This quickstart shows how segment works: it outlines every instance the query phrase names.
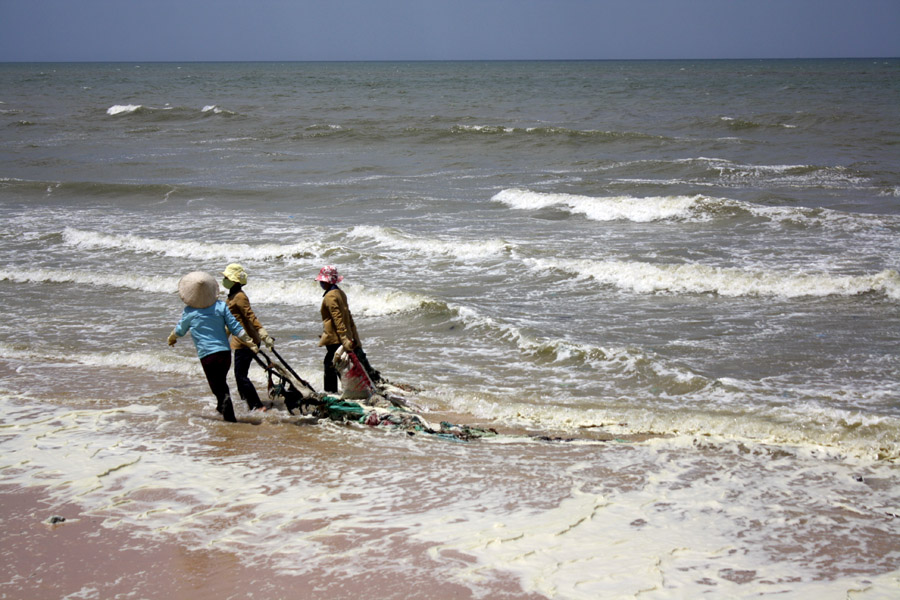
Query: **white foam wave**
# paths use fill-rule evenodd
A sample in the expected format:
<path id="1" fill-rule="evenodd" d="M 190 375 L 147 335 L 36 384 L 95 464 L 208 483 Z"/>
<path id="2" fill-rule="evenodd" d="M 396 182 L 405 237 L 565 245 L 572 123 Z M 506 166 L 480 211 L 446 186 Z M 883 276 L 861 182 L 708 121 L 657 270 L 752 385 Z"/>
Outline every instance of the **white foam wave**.
<path id="1" fill-rule="evenodd" d="M 738 163 L 722 158 L 700 156 L 695 158 L 677 159 L 671 162 L 678 164 L 691 164 L 698 163 L 705 166 L 719 170 L 720 172 L 733 171 L 737 171 L 759 173 L 782 173 L 799 170 L 806 170 L 814 168 L 808 165 L 750 165 Z"/>
<path id="2" fill-rule="evenodd" d="M 603 394 L 601 401 L 589 407 L 578 404 L 565 405 L 557 395 L 552 402 L 536 401 L 520 390 L 511 389 L 504 394 L 495 388 L 490 394 L 461 394 L 457 391 L 446 392 L 456 410 L 481 418 L 538 431 L 567 431 L 575 433 L 583 429 L 601 427 L 604 432 L 613 435 L 643 435 L 649 432 L 673 436 L 715 436 L 727 439 L 823 449 L 828 448 L 838 456 L 864 457 L 876 460 L 900 457 L 900 444 L 896 436 L 900 421 L 895 417 L 862 418 L 856 411 L 825 409 L 815 404 L 777 407 L 757 403 L 753 396 L 752 385 L 723 379 L 707 381 L 705 385 L 692 389 L 683 405 L 676 397 L 668 407 L 651 407 L 632 398 L 617 397 L 615 389 Z"/>
<path id="3" fill-rule="evenodd" d="M 526 333 L 517 326 L 483 315 L 471 307 L 452 304 L 448 308 L 455 312 L 466 328 L 486 330 L 491 338 L 500 338 L 514 344 L 523 355 L 559 363 L 570 361 L 574 361 L 621 374 L 625 373 L 636 374 L 641 368 L 642 363 L 649 373 L 659 378 L 675 380 L 701 388 L 709 382 L 694 373 L 666 365 L 658 361 L 648 360 L 648 356 L 639 350 L 625 348 L 603 347 L 589 345 L 560 338 L 548 338 L 540 339 Z"/>
<path id="4" fill-rule="evenodd" d="M 360 286 L 342 285 L 348 295 L 353 315 L 372 317 L 414 311 L 433 301 L 426 296 L 381 288 L 375 290 Z M 310 279 L 289 282 L 254 280 L 246 292 L 252 296 L 253 303 L 268 304 L 278 304 L 303 307 L 318 306 L 322 297 L 322 291 L 318 283 Z"/>
<path id="5" fill-rule="evenodd" d="M 314 124 L 307 127 L 306 128 L 307 131 L 317 131 L 321 130 L 330 131 L 336 131 L 344 129 L 341 125 L 335 124 Z"/>
<path id="6" fill-rule="evenodd" d="M 754 271 L 694 264 L 656 264 L 635 262 L 575 260 L 526 259 L 525 263 L 535 270 L 561 270 L 581 278 L 591 278 L 599 282 L 638 293 L 713 293 L 728 297 L 751 296 L 774 296 L 787 298 L 837 296 L 850 296 L 879 291 L 894 300 L 900 300 L 900 274 L 893 270 L 885 270 L 875 274 L 854 276 L 819 273 L 784 273 L 768 271 Z"/>
<path id="7" fill-rule="evenodd" d="M 90 249 L 102 249 L 125 250 L 143 253 L 154 253 L 166 256 L 202 260 L 243 260 L 257 260 L 262 261 L 297 256 L 319 257 L 323 251 L 322 244 L 305 242 L 293 244 L 262 244 L 254 246 L 247 244 L 216 244 L 202 241 L 184 240 L 167 240 L 128 235 L 106 234 L 70 228 L 63 230 L 63 242 L 68 245 Z"/>
<path id="8" fill-rule="evenodd" d="M 331 247 L 318 241 L 289 244 L 220 244 L 193 240 L 159 239 L 131 235 L 107 234 L 67 227 L 62 234 L 64 244 L 87 249 L 106 249 L 158 254 L 164 256 L 211 261 L 261 261 L 290 258 L 323 258 Z M 431 256 L 446 256 L 459 260 L 470 260 L 488 256 L 497 256 L 510 249 L 510 244 L 502 240 L 446 240 L 411 236 L 391 228 L 372 226 L 356 226 L 347 233 L 347 237 L 372 241 L 382 247 Z"/>
<path id="9" fill-rule="evenodd" d="M 448 256 L 462 260 L 470 260 L 490 256 L 497 256 L 508 250 L 511 246 L 503 240 L 445 240 L 434 238 L 414 237 L 391 228 L 376 226 L 356 226 L 347 235 L 352 238 L 372 240 L 378 244 L 392 249 L 413 252 L 433 256 Z"/>
<path id="10" fill-rule="evenodd" d="M 456 125 L 451 129 L 455 132 L 465 132 L 488 133 L 515 133 L 515 128 L 505 126 L 489 125 Z"/>
<path id="11" fill-rule="evenodd" d="M 142 105 L 113 105 L 106 110 L 107 114 L 111 116 L 122 114 L 128 114 L 133 113 L 143 108 Z"/>
<path id="12" fill-rule="evenodd" d="M 109 107 L 106 112 L 109 116 L 125 115 L 140 112 L 154 113 L 158 111 L 176 111 L 180 109 L 176 108 L 167 103 L 162 107 L 155 107 L 138 104 L 132 104 L 114 105 Z M 216 105 L 205 105 L 199 111 L 204 114 L 208 113 L 217 114 L 235 115 L 234 112 L 223 109 Z M 191 109 L 183 109 L 188 113 Z"/>
<path id="13" fill-rule="evenodd" d="M 134 275 L 126 273 L 105 273 L 93 271 L 58 270 L 52 269 L 17 270 L 0 269 L 0 281 L 8 281 L 18 283 L 64 283 L 95 286 L 104 286 L 156 293 L 176 293 L 178 277 L 154 277 Z"/>
<path id="14" fill-rule="evenodd" d="M 64 353 L 45 349 L 39 350 L 24 350 L 20 347 L 0 342 L 0 358 L 21 361 L 30 361 L 72 363 L 88 366 L 110 368 L 131 368 L 153 373 L 168 373 L 179 374 L 193 377 L 202 376 L 202 369 L 195 355 L 186 356 L 170 351 L 110 352 L 92 353 L 88 352 Z"/>
<path id="15" fill-rule="evenodd" d="M 707 222 L 721 215 L 745 214 L 768 220 L 774 223 L 797 223 L 811 227 L 822 226 L 839 228 L 847 231 L 900 226 L 900 221 L 894 215 L 874 215 L 849 213 L 823 208 L 772 206 L 759 205 L 738 200 L 701 195 L 687 196 L 636 197 L 627 196 L 596 197 L 566 194 L 544 193 L 520 189 L 506 189 L 497 194 L 491 199 L 518 210 L 535 211 L 550 207 L 556 207 L 574 214 L 580 214 L 594 221 L 617 221 L 648 222 L 666 220 L 675 220 L 695 222 Z M 679 185 L 686 182 L 679 180 L 619 179 L 633 183 Z M 775 172 L 800 168 L 790 165 L 780 166 L 758 167 Z M 703 160 L 715 161 L 719 159 L 685 159 L 690 161 Z"/>
<path id="16" fill-rule="evenodd" d="M 699 196 L 677 196 L 637 198 L 628 196 L 608 197 L 595 197 L 566 194 L 542 193 L 519 189 L 506 189 L 495 195 L 492 200 L 520 210 L 538 210 L 553 206 L 562 208 L 574 214 L 581 214 L 592 220 L 601 221 L 623 220 L 637 222 L 647 222 L 670 219 L 703 218 L 696 210 L 705 197 Z"/>
<path id="17" fill-rule="evenodd" d="M 60 283 L 82 285 L 95 287 L 99 286 L 155 293 L 176 294 L 179 277 L 159 276 L 142 276 L 123 273 L 49 269 L 19 270 L 0 269 L 0 281 L 8 281 L 16 283 Z M 343 286 L 348 292 L 354 314 L 362 316 L 380 316 L 416 310 L 434 301 L 425 296 L 405 292 L 381 289 L 373 290 L 357 286 Z M 316 282 L 311 280 L 279 281 L 254 280 L 248 291 L 254 304 L 277 304 L 302 307 L 317 306 L 321 300 L 322 291 Z"/>

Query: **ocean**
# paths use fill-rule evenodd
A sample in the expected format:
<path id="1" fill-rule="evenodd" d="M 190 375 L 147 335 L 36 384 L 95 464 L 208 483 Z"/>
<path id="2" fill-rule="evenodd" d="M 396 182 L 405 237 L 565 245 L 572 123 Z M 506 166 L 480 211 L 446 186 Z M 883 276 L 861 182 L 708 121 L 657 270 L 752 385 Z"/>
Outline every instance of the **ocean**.
<path id="1" fill-rule="evenodd" d="M 900 587 L 900 59 L 716 61 L 0 64 L 0 360 L 0 492 L 4 500 L 0 597 L 37 598 L 664 598 L 898 598 Z M 222 423 L 189 338 L 169 349 L 165 341 L 184 308 L 175 289 L 182 274 L 201 269 L 217 277 L 231 261 L 246 266 L 250 303 L 284 358 L 319 390 L 322 382 L 319 268 L 337 265 L 368 357 L 387 379 L 413 388 L 409 396 L 428 419 L 496 429 L 499 435 L 465 442 L 354 423 L 316 422 L 276 410 L 253 416 L 237 401 L 239 424 Z M 250 376 L 264 394 L 266 373 L 254 366 Z"/>

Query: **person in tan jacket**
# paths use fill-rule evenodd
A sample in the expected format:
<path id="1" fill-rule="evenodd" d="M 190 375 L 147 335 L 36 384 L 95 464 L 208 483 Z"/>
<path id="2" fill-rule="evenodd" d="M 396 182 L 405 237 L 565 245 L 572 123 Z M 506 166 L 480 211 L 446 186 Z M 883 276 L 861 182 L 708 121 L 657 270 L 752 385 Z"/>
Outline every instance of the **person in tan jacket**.
<path id="1" fill-rule="evenodd" d="M 316 279 L 325 291 L 320 310 L 323 323 L 323 331 L 318 345 L 327 347 L 324 362 L 324 391 L 337 393 L 338 373 L 333 364 L 333 358 L 338 348 L 342 346 L 347 351 L 355 354 L 373 382 L 381 381 L 380 373 L 372 368 L 363 349 L 348 303 L 346 294 L 336 285 L 343 280 L 334 266 L 325 266 L 320 271 Z"/>
<path id="2" fill-rule="evenodd" d="M 269 348 L 274 348 L 274 341 L 260 322 L 251 307 L 249 299 L 243 289 L 247 282 L 247 273 L 240 264 L 232 263 L 227 266 L 223 273 L 223 286 L 230 291 L 227 300 L 228 308 L 244 329 L 247 334 L 258 347 L 264 344 Z M 253 384 L 248 377 L 249 369 L 256 351 L 249 347 L 237 337 L 232 335 L 230 345 L 234 353 L 234 373 L 237 386 L 240 397 L 245 401 L 251 411 L 265 409 Z"/>

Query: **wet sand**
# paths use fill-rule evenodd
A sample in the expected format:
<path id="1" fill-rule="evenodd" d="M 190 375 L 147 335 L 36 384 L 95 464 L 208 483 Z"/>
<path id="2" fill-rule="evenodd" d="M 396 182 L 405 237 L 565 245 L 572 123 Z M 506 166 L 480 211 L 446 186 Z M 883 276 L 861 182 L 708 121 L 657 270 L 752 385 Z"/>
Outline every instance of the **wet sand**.
<path id="1" fill-rule="evenodd" d="M 75 504 L 56 504 L 36 488 L 21 489 L 10 486 L 0 486 L 1 514 L 4 539 L 0 543 L 0 598 L 26 598 L 36 600 L 67 598 L 120 598 L 218 600 L 256 597 L 271 600 L 286 598 L 398 598 L 463 599 L 475 598 L 469 589 L 449 582 L 398 576 L 397 567 L 379 570 L 375 564 L 363 577 L 340 577 L 338 563 L 327 573 L 306 572 L 300 563 L 296 574 L 280 574 L 270 569 L 265 556 L 241 556 L 216 550 L 200 551 L 185 548 L 175 540 L 162 541 L 141 536 L 125 527 L 104 527 L 104 517 L 85 512 Z M 491 598 L 537 599 L 543 596 L 522 593 L 517 582 L 500 576 L 489 586 Z M 424 545 L 419 555 L 397 556 L 397 562 L 431 560 Z M 334 540 L 336 549 L 354 541 Z M 52 517 L 62 517 L 66 520 L 55 525 L 49 522 Z M 468 560 L 461 555 L 451 559 Z"/>

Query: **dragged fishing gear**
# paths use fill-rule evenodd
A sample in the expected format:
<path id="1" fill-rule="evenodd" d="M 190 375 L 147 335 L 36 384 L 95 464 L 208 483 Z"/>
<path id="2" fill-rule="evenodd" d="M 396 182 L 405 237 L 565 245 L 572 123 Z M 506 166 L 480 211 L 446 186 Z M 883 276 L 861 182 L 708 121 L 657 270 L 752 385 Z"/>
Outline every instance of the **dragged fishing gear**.
<path id="1" fill-rule="evenodd" d="M 290 415 L 296 410 L 302 415 L 317 414 L 321 403 L 318 394 L 311 384 L 298 375 L 290 365 L 273 348 L 272 352 L 277 357 L 281 364 L 277 364 L 264 352 L 260 350 L 254 356 L 254 360 L 267 372 L 267 386 L 269 399 L 274 402 L 281 401 Z"/>
<path id="2" fill-rule="evenodd" d="M 278 352 L 274 347 L 270 347 L 271 351 L 282 364 L 294 378 L 304 386 L 311 392 L 315 394 L 316 392 L 311 384 L 310 384 L 296 373 L 296 372 Z"/>
<path id="3" fill-rule="evenodd" d="M 274 402 L 282 401 L 288 412 L 328 419 L 337 422 L 356 423 L 373 427 L 383 427 L 405 431 L 409 435 L 420 433 L 457 441 L 466 441 L 498 435 L 496 430 L 453 424 L 448 422 L 432 423 L 419 413 L 422 409 L 401 396 L 406 391 L 382 378 L 377 385 L 372 381 L 362 363 L 354 352 L 341 348 L 334 354 L 333 363 L 341 382 L 342 394 L 320 393 L 298 375 L 282 357 L 272 350 L 282 364 L 276 364 L 261 350 L 256 360 L 268 373 L 269 398 Z"/>

